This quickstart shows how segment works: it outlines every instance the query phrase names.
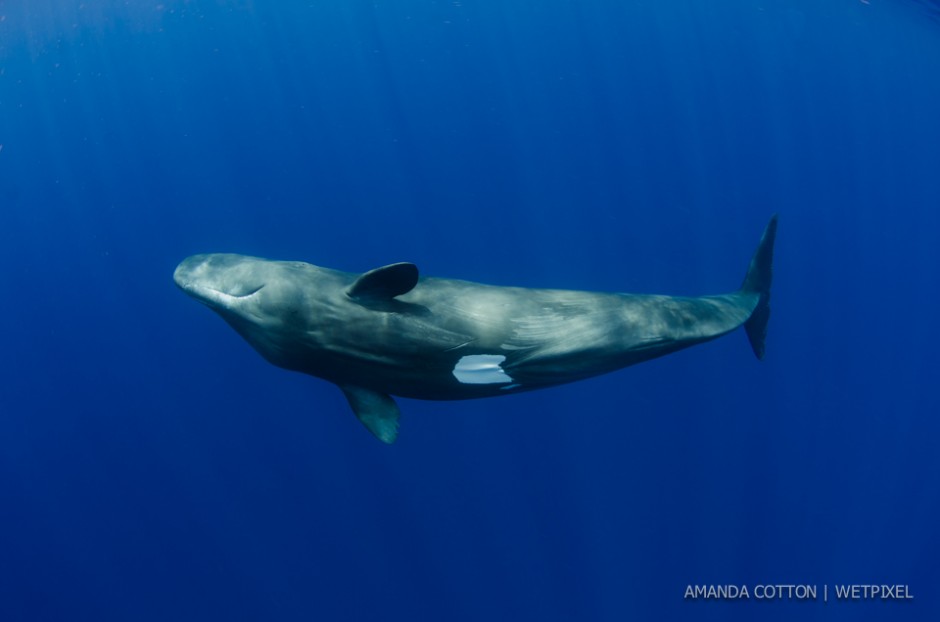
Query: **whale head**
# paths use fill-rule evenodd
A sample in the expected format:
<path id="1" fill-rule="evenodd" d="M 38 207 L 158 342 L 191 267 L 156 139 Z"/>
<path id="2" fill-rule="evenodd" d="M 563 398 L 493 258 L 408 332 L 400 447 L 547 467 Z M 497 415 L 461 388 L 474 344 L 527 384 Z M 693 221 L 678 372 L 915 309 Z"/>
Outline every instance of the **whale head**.
<path id="1" fill-rule="evenodd" d="M 256 258 L 233 254 L 201 254 L 188 257 L 179 264 L 174 272 L 174 281 L 184 292 L 217 311 L 235 309 L 242 306 L 269 283 L 273 275 L 272 262 Z"/>
<path id="2" fill-rule="evenodd" d="M 183 260 L 174 271 L 174 282 L 185 292 L 217 313 L 249 342 L 255 349 L 271 362 L 283 367 L 293 368 L 290 353 L 297 349 L 291 346 L 306 333 L 315 316 L 320 268 L 303 262 L 274 261 L 236 254 L 202 254 L 191 256 Z"/>

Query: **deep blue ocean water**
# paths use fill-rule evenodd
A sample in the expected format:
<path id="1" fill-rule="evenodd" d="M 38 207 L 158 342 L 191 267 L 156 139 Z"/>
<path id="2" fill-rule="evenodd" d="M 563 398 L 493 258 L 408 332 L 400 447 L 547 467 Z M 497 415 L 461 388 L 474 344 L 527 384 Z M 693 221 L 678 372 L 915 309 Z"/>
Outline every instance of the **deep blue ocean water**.
<path id="1" fill-rule="evenodd" d="M 937 394 L 940 286 L 940 22 L 931 3 L 880 0 L 572 1 L 474 0 L 444 1 L 0 0 L 0 620 L 936 620 L 940 614 L 940 401 Z M 773 212 L 781 214 L 767 360 L 756 362 L 742 333 L 603 377 L 539 392 L 468 402 L 399 401 L 404 415 L 399 442 L 383 447 L 356 421 L 335 386 L 268 365 L 219 318 L 179 292 L 170 275 L 189 253 L 225 251 L 301 261 L 356 272 L 397 261 L 415 261 L 425 274 L 507 285 L 678 294 L 721 293 L 737 287 L 764 225 Z M 687 585 L 812 584 L 821 592 L 817 601 L 687 600 Z M 821 602 L 824 584 L 905 584 L 914 601 Z"/>

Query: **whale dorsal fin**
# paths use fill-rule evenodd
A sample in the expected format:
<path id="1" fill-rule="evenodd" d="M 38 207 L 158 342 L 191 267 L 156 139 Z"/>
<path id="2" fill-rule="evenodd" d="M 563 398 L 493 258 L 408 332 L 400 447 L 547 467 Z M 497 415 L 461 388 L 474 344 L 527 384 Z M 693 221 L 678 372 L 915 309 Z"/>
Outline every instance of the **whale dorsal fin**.
<path id="1" fill-rule="evenodd" d="M 354 385 L 344 385 L 340 387 L 357 417 L 370 432 L 385 444 L 393 444 L 398 435 L 400 410 L 392 397 L 386 394 Z"/>
<path id="2" fill-rule="evenodd" d="M 419 275 L 417 266 L 413 263 L 401 262 L 377 268 L 362 274 L 346 291 L 347 295 L 353 298 L 388 299 L 407 293 L 414 288 L 418 281 Z"/>

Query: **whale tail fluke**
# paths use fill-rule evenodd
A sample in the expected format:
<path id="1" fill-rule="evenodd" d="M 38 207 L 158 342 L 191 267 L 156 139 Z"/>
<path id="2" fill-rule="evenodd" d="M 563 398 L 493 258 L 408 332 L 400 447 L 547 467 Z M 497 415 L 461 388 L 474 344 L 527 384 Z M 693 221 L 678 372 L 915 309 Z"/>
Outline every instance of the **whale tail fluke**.
<path id="1" fill-rule="evenodd" d="M 763 359 L 765 348 L 765 340 L 770 313 L 770 291 L 772 279 L 772 263 L 778 216 L 774 214 L 765 229 L 757 249 L 753 256 L 741 289 L 742 293 L 759 295 L 758 302 L 744 326 L 753 351 L 758 359 Z"/>

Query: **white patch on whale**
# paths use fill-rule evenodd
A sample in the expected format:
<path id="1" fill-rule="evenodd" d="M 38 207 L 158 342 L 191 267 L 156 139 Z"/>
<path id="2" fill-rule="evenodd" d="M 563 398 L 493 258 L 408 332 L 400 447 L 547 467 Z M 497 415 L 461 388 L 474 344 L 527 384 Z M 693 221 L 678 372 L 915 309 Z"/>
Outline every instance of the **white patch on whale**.
<path id="1" fill-rule="evenodd" d="M 489 384 L 510 383 L 514 380 L 503 370 L 500 364 L 506 360 L 505 355 L 488 355 L 465 355 L 457 363 L 453 371 L 454 376 L 463 384 Z"/>

